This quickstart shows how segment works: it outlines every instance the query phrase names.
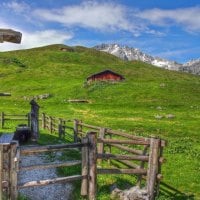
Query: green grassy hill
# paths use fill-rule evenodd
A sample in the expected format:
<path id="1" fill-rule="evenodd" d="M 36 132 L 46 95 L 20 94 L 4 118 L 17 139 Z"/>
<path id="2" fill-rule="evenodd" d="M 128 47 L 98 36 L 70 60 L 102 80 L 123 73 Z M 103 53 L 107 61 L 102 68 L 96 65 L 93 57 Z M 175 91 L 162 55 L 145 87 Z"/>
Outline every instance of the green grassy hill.
<path id="1" fill-rule="evenodd" d="M 200 140 L 199 136 L 200 132 L 200 77 L 184 73 L 165 70 L 140 62 L 125 62 L 109 54 L 82 47 L 69 47 L 62 45 L 52 45 L 44 47 L 27 50 L 7 52 L 0 53 L 0 92 L 9 92 L 13 95 L 10 97 L 0 97 L 0 110 L 9 113 L 26 113 L 29 109 L 29 100 L 24 100 L 34 96 L 47 93 L 51 94 L 50 98 L 38 101 L 41 107 L 41 110 L 55 116 L 69 118 L 77 118 L 91 124 L 125 130 L 133 134 L 142 135 L 158 135 L 168 140 L 169 145 L 165 151 L 165 155 L 168 160 L 163 169 L 165 182 L 183 193 L 190 195 L 194 195 L 196 199 L 200 199 L 200 172 Z M 87 76 L 106 69 L 110 69 L 125 76 L 125 81 L 117 83 L 96 83 L 89 85 L 85 84 Z M 89 104 L 74 104 L 67 101 L 69 99 L 81 99 L 90 100 Z M 183 196 L 181 197 L 169 197 L 169 199 L 195 199 L 192 197 Z M 67 51 L 60 51 L 61 47 L 67 48 Z M 175 117 L 171 119 L 166 116 L 171 114 Z"/>

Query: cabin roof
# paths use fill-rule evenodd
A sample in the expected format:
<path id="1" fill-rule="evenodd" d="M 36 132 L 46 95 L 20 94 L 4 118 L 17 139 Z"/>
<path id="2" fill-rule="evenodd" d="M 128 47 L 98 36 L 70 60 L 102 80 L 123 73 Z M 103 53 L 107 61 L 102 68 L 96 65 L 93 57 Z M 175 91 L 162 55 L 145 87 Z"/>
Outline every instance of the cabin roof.
<path id="1" fill-rule="evenodd" d="M 117 76 L 121 77 L 123 79 L 125 78 L 121 75 L 117 73 L 112 71 L 113 70 L 105 70 L 100 72 L 90 75 L 92 76 L 87 77 L 87 80 L 97 75 L 102 75 L 103 74 L 110 73 Z"/>

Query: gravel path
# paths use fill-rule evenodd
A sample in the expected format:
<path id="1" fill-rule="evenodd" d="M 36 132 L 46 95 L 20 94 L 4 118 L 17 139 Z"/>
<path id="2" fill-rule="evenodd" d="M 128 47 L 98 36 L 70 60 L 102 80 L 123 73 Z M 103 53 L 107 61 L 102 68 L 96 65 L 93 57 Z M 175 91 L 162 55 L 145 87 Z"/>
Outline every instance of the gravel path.
<path id="1" fill-rule="evenodd" d="M 19 190 L 20 194 L 21 194 L 31 200 L 71 200 L 70 196 L 72 192 L 73 188 L 73 185 L 69 183 L 65 183 L 67 184 L 53 184 L 45 186 L 37 187 L 33 187 L 21 189 Z M 24 183 L 31 181 L 43 180 L 48 179 L 55 178 L 57 177 L 56 170 L 55 168 L 51 168 L 49 169 L 44 169 L 34 170 L 22 171 L 18 174 L 18 178 L 19 184 Z M 42 154 L 38 155 L 34 155 L 21 157 L 21 161 L 20 165 L 23 166 L 27 166 L 41 164 L 50 162 L 46 154 Z M 52 161 L 56 163 L 56 160 Z"/>

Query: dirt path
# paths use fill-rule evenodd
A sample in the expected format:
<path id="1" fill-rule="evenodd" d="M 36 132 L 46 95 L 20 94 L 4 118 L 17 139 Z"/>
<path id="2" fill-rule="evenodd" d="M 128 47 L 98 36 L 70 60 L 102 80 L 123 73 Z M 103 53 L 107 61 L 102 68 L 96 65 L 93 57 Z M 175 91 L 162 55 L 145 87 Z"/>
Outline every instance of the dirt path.
<path id="1" fill-rule="evenodd" d="M 31 200 L 70 200 L 70 196 L 72 192 L 73 188 L 73 185 L 69 183 L 65 183 L 67 184 L 55 184 L 39 187 L 33 187 L 21 189 L 19 190 L 20 194 L 26 197 Z M 22 171 L 18 174 L 18 178 L 19 184 L 24 183 L 31 181 L 43 180 L 48 179 L 55 178 L 57 177 L 56 170 L 55 168 L 49 168 L 51 169 L 31 170 L 26 171 Z M 45 163 L 50 162 L 46 154 L 42 154 L 38 155 L 34 155 L 22 157 L 21 158 L 20 166 L 27 166 L 41 164 Z M 56 160 L 52 161 L 56 163 Z"/>

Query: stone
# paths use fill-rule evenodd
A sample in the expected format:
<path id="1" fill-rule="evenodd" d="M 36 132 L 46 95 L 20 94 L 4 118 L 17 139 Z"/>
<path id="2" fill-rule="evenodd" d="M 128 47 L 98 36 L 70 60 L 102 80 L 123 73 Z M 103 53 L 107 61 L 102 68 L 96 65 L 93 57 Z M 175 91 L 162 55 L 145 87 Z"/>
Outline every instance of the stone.
<path id="1" fill-rule="evenodd" d="M 129 189 L 123 191 L 117 188 L 116 188 L 112 191 L 111 198 L 111 199 L 128 200 L 148 200 L 149 198 L 147 192 L 147 190 L 146 189 L 142 189 L 137 186 L 136 186 L 134 187 L 133 187 Z"/>

